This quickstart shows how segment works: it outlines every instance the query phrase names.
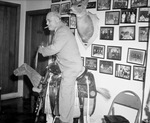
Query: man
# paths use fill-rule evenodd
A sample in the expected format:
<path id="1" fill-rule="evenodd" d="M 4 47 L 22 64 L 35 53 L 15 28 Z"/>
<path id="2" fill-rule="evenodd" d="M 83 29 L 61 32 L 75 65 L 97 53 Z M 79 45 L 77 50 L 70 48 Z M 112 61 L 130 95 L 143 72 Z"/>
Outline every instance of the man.
<path id="1" fill-rule="evenodd" d="M 62 73 L 62 78 L 60 87 L 59 98 L 59 108 L 60 118 L 61 122 L 69 123 L 73 123 L 74 101 L 75 103 L 75 82 L 77 77 L 82 70 L 82 62 L 80 54 L 77 43 L 73 34 L 69 28 L 70 27 L 65 26 L 65 25 L 61 20 L 59 13 L 55 12 L 49 12 L 46 17 L 47 25 L 49 30 L 53 31 L 54 29 L 55 33 L 52 42 L 52 44 L 46 47 L 39 47 L 39 53 L 41 53 L 44 57 L 46 56 L 50 56 L 56 54 L 56 60 L 59 66 Z"/>

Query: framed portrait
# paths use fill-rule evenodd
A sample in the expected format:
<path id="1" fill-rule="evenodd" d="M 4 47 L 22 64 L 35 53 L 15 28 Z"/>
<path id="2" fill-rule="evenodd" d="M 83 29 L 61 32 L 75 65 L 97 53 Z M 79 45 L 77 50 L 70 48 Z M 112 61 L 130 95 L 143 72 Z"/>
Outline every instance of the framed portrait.
<path id="1" fill-rule="evenodd" d="M 62 22 L 67 26 L 69 27 L 69 21 L 70 23 L 69 18 L 70 17 L 61 17 Z"/>
<path id="2" fill-rule="evenodd" d="M 135 40 L 135 26 L 120 26 L 119 29 L 119 39 L 122 40 Z"/>
<path id="3" fill-rule="evenodd" d="M 146 50 L 141 49 L 129 48 L 128 49 L 127 58 L 127 62 L 130 63 L 134 64 L 143 65 L 145 60 L 145 58 Z"/>
<path id="4" fill-rule="evenodd" d="M 99 58 L 104 59 L 105 55 L 105 45 L 92 44 L 91 47 L 91 55 L 92 57 L 96 57 Z"/>
<path id="5" fill-rule="evenodd" d="M 54 12 L 58 12 L 59 14 L 60 10 L 60 4 L 52 4 L 51 7 L 51 11 Z"/>
<path id="6" fill-rule="evenodd" d="M 105 25 L 118 25 L 119 24 L 120 12 L 121 11 L 106 11 L 105 14 Z"/>
<path id="7" fill-rule="evenodd" d="M 111 4 L 111 0 L 97 0 L 97 11 L 110 10 Z"/>
<path id="8" fill-rule="evenodd" d="M 128 0 L 113 0 L 113 9 L 119 9 L 128 8 Z"/>
<path id="9" fill-rule="evenodd" d="M 144 82 L 145 78 L 145 74 L 146 68 L 141 66 L 133 66 L 133 80 L 140 81 Z"/>
<path id="10" fill-rule="evenodd" d="M 122 23 L 135 24 L 136 22 L 137 9 L 123 9 L 121 10 L 120 23 Z"/>
<path id="11" fill-rule="evenodd" d="M 116 60 L 121 60 L 122 51 L 122 47 L 118 46 L 107 46 L 107 59 Z"/>
<path id="12" fill-rule="evenodd" d="M 85 67 L 86 67 L 90 70 L 95 70 L 96 72 L 97 68 L 97 58 L 86 57 L 85 60 Z"/>
<path id="13" fill-rule="evenodd" d="M 66 2 L 61 4 L 60 14 L 63 15 L 68 14 L 70 9 L 70 2 Z"/>
<path id="14" fill-rule="evenodd" d="M 76 16 L 73 14 L 71 14 L 70 17 L 70 28 L 72 28 L 76 29 L 77 27 L 77 23 Z"/>
<path id="15" fill-rule="evenodd" d="M 121 78 L 124 79 L 130 80 L 131 76 L 131 66 L 129 65 L 120 64 L 116 64 L 115 69 L 115 77 Z"/>
<path id="16" fill-rule="evenodd" d="M 51 2 L 53 3 L 60 2 L 60 0 L 52 0 Z"/>
<path id="17" fill-rule="evenodd" d="M 96 2 L 88 2 L 87 8 L 85 9 L 91 9 L 96 8 Z"/>
<path id="18" fill-rule="evenodd" d="M 100 61 L 99 66 L 99 72 L 101 73 L 113 75 L 113 61 L 100 60 L 99 63 Z"/>
<path id="19" fill-rule="evenodd" d="M 142 7 L 138 9 L 140 10 L 139 11 L 138 22 L 149 22 L 149 19 L 150 7 Z"/>
<path id="20" fill-rule="evenodd" d="M 149 27 L 147 26 L 145 27 L 139 27 L 139 42 L 148 42 L 149 36 Z"/>
<path id="21" fill-rule="evenodd" d="M 71 28 L 70 30 L 71 30 L 74 35 L 75 35 L 75 29 Z"/>
<path id="22" fill-rule="evenodd" d="M 100 27 L 100 39 L 105 40 L 113 40 L 114 34 L 114 27 Z"/>
<path id="23" fill-rule="evenodd" d="M 139 7 L 144 7 L 148 6 L 148 0 L 131 0 L 131 8 L 136 7 L 136 8 Z"/>
<path id="24" fill-rule="evenodd" d="M 84 57 L 81 57 L 83 64 L 84 67 Z"/>

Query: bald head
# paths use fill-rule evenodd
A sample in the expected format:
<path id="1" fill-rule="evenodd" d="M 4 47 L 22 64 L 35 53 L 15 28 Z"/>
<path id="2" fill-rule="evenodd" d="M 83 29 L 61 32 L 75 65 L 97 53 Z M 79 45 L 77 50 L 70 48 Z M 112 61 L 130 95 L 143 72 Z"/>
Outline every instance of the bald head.
<path id="1" fill-rule="evenodd" d="M 47 15 L 47 17 L 55 17 L 60 19 L 61 17 L 59 13 L 57 12 L 49 12 Z"/>

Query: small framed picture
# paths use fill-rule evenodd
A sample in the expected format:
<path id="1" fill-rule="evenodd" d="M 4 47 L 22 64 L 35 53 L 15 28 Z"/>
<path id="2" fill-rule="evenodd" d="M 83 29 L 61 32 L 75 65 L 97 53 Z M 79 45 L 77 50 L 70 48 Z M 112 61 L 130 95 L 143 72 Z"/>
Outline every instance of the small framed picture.
<path id="1" fill-rule="evenodd" d="M 139 13 L 138 22 L 149 22 L 149 19 L 150 7 L 142 7 L 140 8 L 139 9 Z"/>
<path id="2" fill-rule="evenodd" d="M 99 68 L 99 72 L 102 73 L 113 75 L 113 62 L 112 61 L 100 60 L 99 66 L 100 64 Z"/>
<path id="3" fill-rule="evenodd" d="M 60 2 L 60 0 L 52 0 L 51 2 L 53 3 Z"/>
<path id="4" fill-rule="evenodd" d="M 135 40 L 135 26 L 120 26 L 119 29 L 119 39 L 122 40 Z"/>
<path id="5" fill-rule="evenodd" d="M 136 7 L 136 8 L 139 7 L 144 7 L 148 6 L 148 0 L 131 0 L 131 8 Z"/>
<path id="6" fill-rule="evenodd" d="M 65 2 L 67 3 L 62 3 L 61 6 L 60 14 L 63 15 L 65 15 L 69 13 L 70 9 L 70 2 Z"/>
<path id="7" fill-rule="evenodd" d="M 145 72 L 146 68 L 145 67 L 137 66 L 133 66 L 133 80 L 140 81 L 144 82 L 145 78 Z"/>
<path id="8" fill-rule="evenodd" d="M 129 65 L 120 64 L 116 64 L 115 69 L 115 77 L 121 78 L 125 79 L 130 80 L 131 76 L 131 66 Z"/>
<path id="9" fill-rule="evenodd" d="M 84 57 L 81 57 L 83 64 L 84 67 Z"/>
<path id="10" fill-rule="evenodd" d="M 117 46 L 107 46 L 107 59 L 116 60 L 121 60 L 122 48 L 123 47 Z"/>
<path id="11" fill-rule="evenodd" d="M 71 14 L 70 19 L 70 28 L 72 28 L 76 29 L 77 25 L 77 23 L 76 16 L 73 14 Z"/>
<path id="12" fill-rule="evenodd" d="M 91 51 L 92 49 L 91 54 L 92 55 L 90 56 L 95 57 L 99 58 L 104 59 L 105 55 L 105 46 L 104 45 L 92 44 L 91 47 L 92 45 Z"/>
<path id="13" fill-rule="evenodd" d="M 111 0 L 97 0 L 97 11 L 110 10 L 111 4 Z"/>
<path id="14" fill-rule="evenodd" d="M 136 22 L 137 9 L 122 9 L 121 12 L 121 16 L 120 23 L 126 23 L 131 24 L 135 24 Z"/>
<path id="15" fill-rule="evenodd" d="M 60 4 L 52 4 L 51 7 L 51 11 L 54 12 L 58 12 L 59 14 L 60 10 Z"/>
<path id="16" fill-rule="evenodd" d="M 113 0 L 113 9 L 119 9 L 128 8 L 128 0 Z"/>
<path id="17" fill-rule="evenodd" d="M 105 40 L 113 40 L 114 34 L 114 27 L 100 27 L 100 39 Z"/>
<path id="18" fill-rule="evenodd" d="M 148 42 L 149 36 L 149 27 L 147 26 L 145 27 L 139 27 L 139 42 Z"/>
<path id="19" fill-rule="evenodd" d="M 128 49 L 127 58 L 127 62 L 130 63 L 134 64 L 143 65 L 145 60 L 145 58 L 146 50 L 141 49 L 129 48 Z"/>
<path id="20" fill-rule="evenodd" d="M 67 26 L 69 27 L 69 21 L 70 23 L 69 18 L 70 17 L 61 17 L 62 22 Z"/>
<path id="21" fill-rule="evenodd" d="M 96 2 L 88 2 L 87 8 L 85 9 L 91 9 L 96 8 Z"/>
<path id="22" fill-rule="evenodd" d="M 97 68 L 97 58 L 86 57 L 85 62 L 85 67 L 86 67 L 90 70 L 95 70 L 96 72 Z"/>
<path id="23" fill-rule="evenodd" d="M 106 11 L 105 14 L 105 25 L 118 25 L 119 24 L 120 12 L 121 11 Z"/>

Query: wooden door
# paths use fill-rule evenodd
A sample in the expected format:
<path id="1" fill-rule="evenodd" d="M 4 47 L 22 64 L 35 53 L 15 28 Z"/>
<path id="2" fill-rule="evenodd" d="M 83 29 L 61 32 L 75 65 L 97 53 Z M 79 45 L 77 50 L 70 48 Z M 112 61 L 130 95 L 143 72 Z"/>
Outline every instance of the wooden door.
<path id="1" fill-rule="evenodd" d="M 46 71 L 46 67 L 48 64 L 48 57 L 42 57 L 42 55 L 38 54 L 37 67 L 36 69 L 35 64 L 35 63 L 37 51 L 39 46 L 43 43 L 46 45 L 49 43 L 50 33 L 51 32 L 47 29 L 44 29 L 44 28 L 46 25 L 46 16 L 50 9 L 45 9 L 47 10 L 28 11 L 26 14 L 26 31 L 25 48 L 25 62 L 33 68 L 37 70 L 42 76 L 44 76 Z M 24 91 L 24 97 L 29 97 L 32 87 L 30 80 L 26 77 L 24 77 L 24 84 L 25 82 Z"/>
<path id="2" fill-rule="evenodd" d="M 2 88 L 2 94 L 6 94 L 17 93 L 18 89 L 18 87 L 17 78 L 13 75 L 13 71 L 18 65 L 18 53 L 19 33 L 19 29 L 20 19 L 19 21 L 20 15 L 20 5 L 18 4 L 14 4 L 0 1 L 0 85 Z"/>

